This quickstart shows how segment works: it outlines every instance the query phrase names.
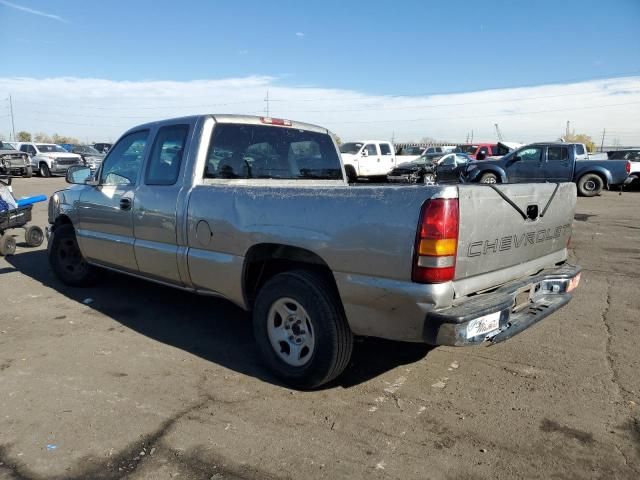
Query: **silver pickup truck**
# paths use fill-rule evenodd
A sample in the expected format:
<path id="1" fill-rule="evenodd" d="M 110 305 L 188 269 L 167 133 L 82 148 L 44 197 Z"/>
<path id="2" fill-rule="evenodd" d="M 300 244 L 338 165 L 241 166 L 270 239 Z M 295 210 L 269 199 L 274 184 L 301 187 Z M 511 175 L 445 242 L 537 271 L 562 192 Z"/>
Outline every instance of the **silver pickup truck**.
<path id="1" fill-rule="evenodd" d="M 252 312 L 255 338 L 268 367 L 286 382 L 300 388 L 314 388 L 336 378 L 349 363 L 354 336 L 373 336 L 405 341 L 460 346 L 503 341 L 566 305 L 579 281 L 579 268 L 566 263 L 577 189 L 573 183 L 486 185 L 349 186 L 336 144 L 330 132 L 319 126 L 271 118 L 227 115 L 201 115 L 145 124 L 129 130 L 117 141 L 94 176 L 88 167 L 72 166 L 66 175 L 72 186 L 53 195 L 49 204 L 48 257 L 54 273 L 67 285 L 82 286 L 92 283 L 105 268 L 205 295 L 221 296 Z"/>

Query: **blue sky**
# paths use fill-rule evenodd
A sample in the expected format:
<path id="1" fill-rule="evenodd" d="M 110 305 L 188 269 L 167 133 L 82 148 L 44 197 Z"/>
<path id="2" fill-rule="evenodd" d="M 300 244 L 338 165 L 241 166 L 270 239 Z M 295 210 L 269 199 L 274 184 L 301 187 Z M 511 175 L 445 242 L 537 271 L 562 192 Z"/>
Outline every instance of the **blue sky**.
<path id="1" fill-rule="evenodd" d="M 547 0 L 331 1 L 200 1 L 134 0 L 86 1 L 0 0 L 0 42 L 3 62 L 0 71 L 0 136 L 9 133 L 8 110 L 3 99 L 12 94 L 18 129 L 96 136 L 113 136 L 140 120 L 210 111 L 263 113 L 265 91 L 270 90 L 271 113 L 324 124 L 346 137 L 378 135 L 408 140 L 431 136 L 460 140 L 473 130 L 488 138 L 496 121 L 518 138 L 535 140 L 561 132 L 567 119 L 594 136 L 605 127 L 620 134 L 620 143 L 640 142 L 640 123 L 627 111 L 640 105 L 640 0 Z M 371 118 L 382 120 L 383 126 L 372 126 Z M 459 121 L 439 121 L 459 116 Z"/>
<path id="2" fill-rule="evenodd" d="M 116 80 L 182 80 L 267 75 L 280 78 L 283 83 L 352 89 L 377 94 L 413 94 L 453 92 L 577 80 L 640 70 L 640 0 L 594 1 L 531 0 L 440 1 L 189 1 L 111 0 L 107 2 L 76 1 L 11 0 L 15 4 L 60 17 L 63 21 L 0 5 L 0 39 L 4 58 L 2 74 L 8 76 L 70 76 L 106 78 Z"/>

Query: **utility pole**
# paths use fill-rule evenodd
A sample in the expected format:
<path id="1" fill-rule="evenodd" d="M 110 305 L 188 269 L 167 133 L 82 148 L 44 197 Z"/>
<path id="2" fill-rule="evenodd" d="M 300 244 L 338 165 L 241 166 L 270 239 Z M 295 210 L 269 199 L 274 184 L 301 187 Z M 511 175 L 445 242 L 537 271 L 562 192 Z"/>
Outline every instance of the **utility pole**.
<path id="1" fill-rule="evenodd" d="M 499 127 L 498 123 L 495 123 L 494 125 L 496 130 L 497 138 L 499 142 L 502 142 L 503 140 L 502 134 Z"/>
<path id="2" fill-rule="evenodd" d="M 603 130 L 601 144 L 601 152 L 605 151 L 604 150 L 604 143 L 606 131 L 606 128 L 604 129 Z"/>
<path id="3" fill-rule="evenodd" d="M 15 127 L 14 120 L 14 116 L 12 104 L 12 98 L 10 94 L 9 97 L 9 101 L 10 111 L 12 126 L 12 130 L 13 136 L 12 140 L 14 141 L 16 140 Z"/>
<path id="4" fill-rule="evenodd" d="M 566 124 L 565 141 L 567 141 L 569 137 L 570 133 L 570 122 L 571 121 L 567 120 Z"/>
<path id="5" fill-rule="evenodd" d="M 394 145 L 395 145 L 395 133 L 396 132 L 392 131 L 391 143 Z"/>
<path id="6" fill-rule="evenodd" d="M 471 133 L 471 138 L 470 143 L 473 143 L 474 131 L 472 128 Z"/>
<path id="7" fill-rule="evenodd" d="M 267 90 L 265 99 L 264 100 L 266 103 L 266 116 L 268 117 L 270 116 L 269 101 L 269 90 Z"/>
<path id="8" fill-rule="evenodd" d="M 469 143 L 469 131 L 467 134 L 465 143 Z"/>

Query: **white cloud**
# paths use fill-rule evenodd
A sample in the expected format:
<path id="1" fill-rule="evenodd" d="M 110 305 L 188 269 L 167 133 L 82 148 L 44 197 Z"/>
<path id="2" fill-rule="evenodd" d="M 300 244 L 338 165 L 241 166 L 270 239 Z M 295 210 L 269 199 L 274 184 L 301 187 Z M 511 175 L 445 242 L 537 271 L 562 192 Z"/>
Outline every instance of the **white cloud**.
<path id="1" fill-rule="evenodd" d="M 301 38 L 305 36 L 305 33 L 301 32 L 296 32 L 295 35 Z"/>
<path id="2" fill-rule="evenodd" d="M 0 4 L 4 5 L 10 8 L 28 13 L 35 15 L 42 16 L 48 18 L 65 23 L 69 23 L 68 21 L 61 17 L 57 15 L 51 14 L 20 5 L 4 0 L 0 0 Z"/>
<path id="3" fill-rule="evenodd" d="M 324 125 L 337 133 L 343 140 L 369 138 L 389 139 L 394 134 L 396 141 L 410 141 L 428 137 L 459 143 L 473 130 L 475 141 L 495 141 L 494 123 L 498 123 L 506 140 L 525 142 L 556 139 L 564 132 L 567 119 L 577 132 L 590 134 L 599 144 L 603 128 L 607 130 L 606 145 L 617 139 L 622 144 L 640 144 L 640 124 L 637 113 L 640 103 L 640 76 L 561 84 L 438 95 L 400 96 L 373 95 L 351 90 L 281 85 L 282 79 L 266 76 L 186 81 L 118 81 L 90 78 L 0 78 L 0 99 L 12 94 L 17 130 L 64 134 L 95 141 L 115 139 L 126 129 L 146 121 L 199 113 L 238 113 L 261 115 L 265 108 L 264 96 L 269 89 L 270 115 Z M 10 130 L 9 112 L 0 105 L 0 132 L 7 136 Z"/>

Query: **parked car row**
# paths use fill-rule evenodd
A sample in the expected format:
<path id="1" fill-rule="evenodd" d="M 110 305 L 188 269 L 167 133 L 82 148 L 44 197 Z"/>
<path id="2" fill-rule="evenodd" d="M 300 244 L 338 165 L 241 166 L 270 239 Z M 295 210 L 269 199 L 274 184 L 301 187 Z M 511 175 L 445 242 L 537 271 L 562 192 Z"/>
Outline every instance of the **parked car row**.
<path id="1" fill-rule="evenodd" d="M 42 177 L 49 177 L 53 175 L 64 175 L 69 167 L 73 165 L 82 165 L 90 167 L 94 172 L 98 168 L 105 156 L 111 144 L 96 144 L 100 149 L 87 145 L 66 144 L 62 145 L 40 142 L 0 142 L 0 175 L 17 175 L 29 178 L 35 173 Z"/>

